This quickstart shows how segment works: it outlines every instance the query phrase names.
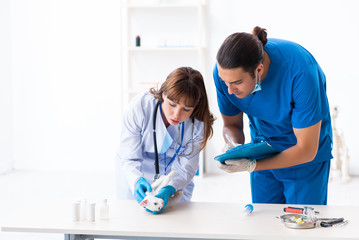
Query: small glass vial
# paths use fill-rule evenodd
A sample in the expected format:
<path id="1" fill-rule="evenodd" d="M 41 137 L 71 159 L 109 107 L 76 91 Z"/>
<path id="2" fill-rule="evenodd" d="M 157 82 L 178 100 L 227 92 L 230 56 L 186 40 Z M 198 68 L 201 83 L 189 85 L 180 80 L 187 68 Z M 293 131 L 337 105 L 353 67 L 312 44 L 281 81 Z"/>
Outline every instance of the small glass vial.
<path id="1" fill-rule="evenodd" d="M 310 207 L 304 207 L 304 213 L 307 217 L 307 221 L 310 222 L 316 221 L 315 213 L 314 208 Z"/>
<path id="2" fill-rule="evenodd" d="M 104 199 L 100 207 L 100 219 L 105 220 L 109 219 L 109 207 L 107 199 Z"/>

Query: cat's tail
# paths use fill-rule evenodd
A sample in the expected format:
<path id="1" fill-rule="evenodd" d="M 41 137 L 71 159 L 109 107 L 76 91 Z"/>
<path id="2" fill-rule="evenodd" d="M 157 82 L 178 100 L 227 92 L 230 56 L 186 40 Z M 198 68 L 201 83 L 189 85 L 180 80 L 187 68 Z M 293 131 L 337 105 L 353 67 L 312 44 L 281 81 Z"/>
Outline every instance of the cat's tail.
<path id="1" fill-rule="evenodd" d="M 174 170 L 172 170 L 169 174 L 164 176 L 163 179 L 163 180 L 161 183 L 159 180 L 160 186 L 160 188 L 167 186 L 171 180 L 176 174 L 176 171 Z"/>
<path id="2" fill-rule="evenodd" d="M 164 175 L 160 176 L 160 178 L 155 181 L 151 184 L 152 190 L 152 191 L 157 192 L 158 192 L 158 190 L 168 185 L 169 183 L 176 173 L 175 169 L 174 171 L 173 169 L 168 175 Z"/>
<path id="3" fill-rule="evenodd" d="M 174 170 L 173 170 L 167 175 L 168 177 L 168 183 L 167 181 L 166 186 L 172 178 L 176 175 L 176 171 Z"/>

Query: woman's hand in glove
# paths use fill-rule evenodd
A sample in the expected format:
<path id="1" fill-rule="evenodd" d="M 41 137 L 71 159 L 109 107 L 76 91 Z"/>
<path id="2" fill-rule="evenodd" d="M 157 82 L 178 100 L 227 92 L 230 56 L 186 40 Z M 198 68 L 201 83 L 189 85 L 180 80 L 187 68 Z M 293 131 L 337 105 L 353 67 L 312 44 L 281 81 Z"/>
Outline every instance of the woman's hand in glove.
<path id="1" fill-rule="evenodd" d="M 151 213 L 156 214 L 157 214 L 163 211 L 163 210 L 166 206 L 170 197 L 174 194 L 175 194 L 175 190 L 176 191 L 174 187 L 170 185 L 168 185 L 160 189 L 159 193 L 156 195 L 155 196 L 155 197 L 162 198 L 164 201 L 163 207 L 158 211 L 154 211 Z"/>
<path id="2" fill-rule="evenodd" d="M 135 186 L 134 195 L 138 203 L 141 203 L 142 201 L 146 196 L 146 191 L 151 192 L 152 190 L 150 183 L 144 178 L 142 177 L 138 179 Z"/>

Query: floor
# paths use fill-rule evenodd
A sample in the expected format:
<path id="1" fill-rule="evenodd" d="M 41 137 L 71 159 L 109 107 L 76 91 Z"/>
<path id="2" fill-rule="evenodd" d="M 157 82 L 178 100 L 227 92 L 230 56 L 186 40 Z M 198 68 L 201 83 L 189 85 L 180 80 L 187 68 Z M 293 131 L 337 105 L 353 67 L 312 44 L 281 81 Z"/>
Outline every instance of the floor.
<path id="1" fill-rule="evenodd" d="M 15 211 L 20 212 L 24 200 L 28 203 L 44 202 L 61 199 L 70 203 L 76 200 L 85 198 L 92 201 L 99 202 L 103 199 L 115 199 L 115 177 L 114 173 L 92 173 L 62 172 L 43 172 L 35 171 L 17 170 L 4 175 L 0 175 L 0 188 L 1 192 L 0 203 L 0 227 L 9 215 L 10 217 Z M 247 173 L 223 174 L 206 175 L 205 177 L 195 177 L 195 182 L 196 186 L 192 200 L 199 202 L 236 202 L 251 203 L 249 180 L 249 176 Z M 333 205 L 359 205 L 359 190 L 359 177 L 352 177 L 351 181 L 347 183 L 341 183 L 339 179 L 333 179 L 329 184 L 329 189 L 328 204 Z M 65 238 L 60 234 L 11 233 L 5 232 L 0 232 L 0 240 L 18 240 L 22 239 L 31 240 L 59 240 Z M 69 209 L 69 218 L 71 215 L 71 209 Z"/>

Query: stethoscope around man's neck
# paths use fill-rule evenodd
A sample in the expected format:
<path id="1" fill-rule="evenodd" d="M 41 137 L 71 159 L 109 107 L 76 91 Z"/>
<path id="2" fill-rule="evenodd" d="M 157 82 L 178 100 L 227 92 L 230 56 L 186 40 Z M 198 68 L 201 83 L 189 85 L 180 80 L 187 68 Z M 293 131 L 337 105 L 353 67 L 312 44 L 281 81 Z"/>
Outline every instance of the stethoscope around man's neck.
<path id="1" fill-rule="evenodd" d="M 157 111 L 160 106 L 161 106 L 161 102 L 157 102 L 157 103 L 154 110 L 153 123 L 153 138 L 154 142 L 155 162 L 155 172 L 154 181 L 156 181 L 160 176 L 159 166 L 158 151 L 157 145 L 156 130 L 156 125 Z M 194 121 L 194 117 L 192 117 L 192 140 L 191 138 L 192 149 L 190 153 L 188 154 L 178 154 L 179 151 L 182 145 L 184 132 L 184 122 L 182 122 L 181 141 L 181 142 L 177 150 L 176 150 L 178 142 L 178 138 L 177 138 L 175 146 L 175 153 L 168 165 L 170 165 L 177 155 L 178 156 L 188 156 L 192 154 L 193 152 L 193 141 Z M 166 153 L 164 153 L 165 155 L 165 159 L 166 157 Z M 165 168 L 165 172 L 166 174 L 166 170 Z M 164 167 L 167 168 L 167 166 Z"/>

